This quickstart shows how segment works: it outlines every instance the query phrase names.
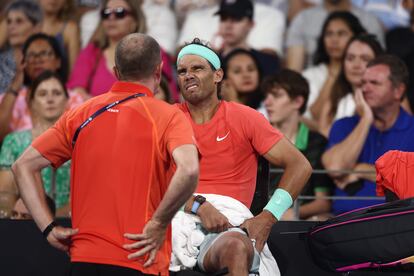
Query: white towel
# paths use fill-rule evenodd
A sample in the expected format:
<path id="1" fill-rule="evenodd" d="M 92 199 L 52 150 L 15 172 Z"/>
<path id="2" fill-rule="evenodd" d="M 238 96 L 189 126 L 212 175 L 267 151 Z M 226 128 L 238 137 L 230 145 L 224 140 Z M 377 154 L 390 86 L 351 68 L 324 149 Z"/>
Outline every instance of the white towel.
<path id="1" fill-rule="evenodd" d="M 172 253 L 170 267 L 170 271 L 178 271 L 184 267 L 188 268 L 192 268 L 196 265 L 197 257 L 199 253 L 198 247 L 202 242 L 204 238 L 204 234 L 196 228 L 196 223 L 200 223 L 199 217 L 191 214 L 184 213 L 183 211 L 179 211 L 172 220 Z M 226 196 L 211 194 L 202 194 L 208 201 L 224 215 L 228 218 L 230 223 L 235 226 L 239 226 L 241 224 L 247 219 L 253 217 L 249 209 L 243 204 L 235 199 Z M 260 254 L 260 266 L 259 271 L 260 275 L 265 276 L 269 275 L 276 276 L 281 275 L 277 265 L 277 264 L 266 243 L 263 250 Z"/>

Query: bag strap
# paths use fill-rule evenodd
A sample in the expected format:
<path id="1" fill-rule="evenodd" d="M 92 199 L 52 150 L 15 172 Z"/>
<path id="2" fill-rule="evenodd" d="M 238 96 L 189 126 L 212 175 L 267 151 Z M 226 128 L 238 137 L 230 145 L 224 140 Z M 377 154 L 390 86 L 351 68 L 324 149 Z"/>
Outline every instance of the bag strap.
<path id="1" fill-rule="evenodd" d="M 72 140 L 72 147 L 74 147 L 79 135 L 80 131 L 85 127 L 93 120 L 98 116 L 104 112 L 108 110 L 117 105 L 134 98 L 145 96 L 146 95 L 142 93 L 138 93 L 129 96 L 123 99 L 116 101 L 105 106 L 101 108 L 95 112 L 82 123 L 76 130 Z"/>

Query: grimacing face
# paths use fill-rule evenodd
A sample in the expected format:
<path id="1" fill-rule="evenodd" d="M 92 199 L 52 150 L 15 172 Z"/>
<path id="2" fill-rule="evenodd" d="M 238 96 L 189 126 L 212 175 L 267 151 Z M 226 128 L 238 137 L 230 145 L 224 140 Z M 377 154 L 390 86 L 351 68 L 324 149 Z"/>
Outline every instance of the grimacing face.
<path id="1" fill-rule="evenodd" d="M 178 84 L 181 92 L 185 100 L 192 104 L 197 104 L 213 97 L 217 97 L 217 83 L 222 80 L 223 74 L 221 69 L 213 71 L 206 59 L 196 55 L 184 55 L 179 61 L 177 66 L 178 80 Z"/>

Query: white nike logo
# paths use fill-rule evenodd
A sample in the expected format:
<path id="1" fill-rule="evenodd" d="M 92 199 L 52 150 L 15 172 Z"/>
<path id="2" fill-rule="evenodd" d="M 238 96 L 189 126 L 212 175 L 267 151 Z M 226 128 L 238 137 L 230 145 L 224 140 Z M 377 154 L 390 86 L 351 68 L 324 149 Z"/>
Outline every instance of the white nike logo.
<path id="1" fill-rule="evenodd" d="M 221 137 L 217 136 L 216 139 L 217 142 L 223 141 L 225 139 L 227 139 L 225 138 L 229 135 L 229 131 L 225 136 Z"/>

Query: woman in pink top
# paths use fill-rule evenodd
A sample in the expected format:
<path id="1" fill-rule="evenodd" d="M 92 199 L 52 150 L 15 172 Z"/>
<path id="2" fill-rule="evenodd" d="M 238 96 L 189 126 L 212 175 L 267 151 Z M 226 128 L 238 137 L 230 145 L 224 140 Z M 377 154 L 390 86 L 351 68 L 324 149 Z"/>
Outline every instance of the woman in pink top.
<path id="1" fill-rule="evenodd" d="M 141 7 L 141 1 L 133 0 L 103 0 L 103 8 L 100 13 L 101 21 L 90 43 L 81 51 L 76 62 L 68 83 L 68 88 L 73 89 L 81 94 L 86 98 L 99 95 L 108 91 L 112 85 L 117 80 L 112 70 L 115 64 L 114 57 L 115 49 L 119 41 L 126 35 L 135 32 L 146 33 L 145 17 Z M 171 89 L 175 88 L 175 84 L 170 60 L 167 54 L 163 51 L 163 73 L 169 82 Z"/>

